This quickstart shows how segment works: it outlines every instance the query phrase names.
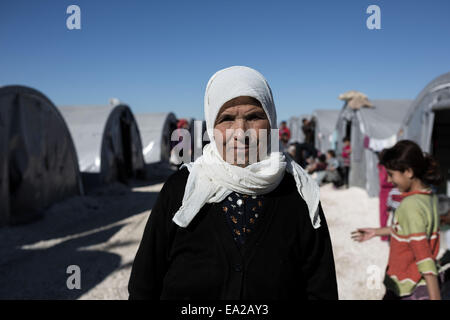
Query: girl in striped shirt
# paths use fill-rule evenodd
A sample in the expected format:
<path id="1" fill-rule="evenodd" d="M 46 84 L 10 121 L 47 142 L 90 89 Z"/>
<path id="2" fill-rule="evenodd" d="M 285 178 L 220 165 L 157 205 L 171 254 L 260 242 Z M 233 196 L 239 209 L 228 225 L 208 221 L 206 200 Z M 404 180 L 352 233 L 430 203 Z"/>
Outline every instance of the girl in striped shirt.
<path id="1" fill-rule="evenodd" d="M 408 140 L 404 140 L 397 143 L 394 147 L 384 150 L 380 156 L 380 163 L 387 168 L 388 181 L 393 183 L 402 194 L 403 199 L 395 212 L 393 226 L 382 228 L 362 228 L 352 233 L 352 238 L 360 242 L 368 240 L 375 236 L 385 236 L 390 235 L 390 253 L 384 281 L 386 288 L 385 300 L 397 299 L 408 300 L 424 299 L 441 300 L 438 278 L 438 267 L 436 260 L 439 249 L 439 219 L 437 207 L 437 196 L 432 193 L 431 186 L 440 183 L 440 171 L 437 163 L 431 156 L 424 154 L 417 144 Z"/>

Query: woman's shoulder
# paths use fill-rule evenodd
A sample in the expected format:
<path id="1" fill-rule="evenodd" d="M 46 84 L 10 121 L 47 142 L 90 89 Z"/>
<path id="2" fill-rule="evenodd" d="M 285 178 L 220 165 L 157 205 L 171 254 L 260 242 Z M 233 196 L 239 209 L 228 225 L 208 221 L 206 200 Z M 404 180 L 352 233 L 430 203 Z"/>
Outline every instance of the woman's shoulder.
<path id="1" fill-rule="evenodd" d="M 276 189 L 271 193 L 273 197 L 285 199 L 283 202 L 285 206 L 290 206 L 294 207 L 298 210 L 299 209 L 304 209 L 308 211 L 307 206 L 305 201 L 299 193 L 297 187 L 295 180 L 292 174 L 285 172 L 284 176 Z"/>
<path id="2" fill-rule="evenodd" d="M 189 174 L 189 170 L 185 167 L 183 167 L 170 175 L 167 180 L 166 179 L 165 185 L 167 184 L 173 186 L 185 185 L 187 181 Z"/>
<path id="3" fill-rule="evenodd" d="M 184 167 L 171 174 L 167 179 L 164 184 L 160 193 L 162 197 L 170 197 L 171 199 L 176 201 L 177 199 L 181 201 L 183 197 L 185 188 L 189 174 L 189 170 Z"/>

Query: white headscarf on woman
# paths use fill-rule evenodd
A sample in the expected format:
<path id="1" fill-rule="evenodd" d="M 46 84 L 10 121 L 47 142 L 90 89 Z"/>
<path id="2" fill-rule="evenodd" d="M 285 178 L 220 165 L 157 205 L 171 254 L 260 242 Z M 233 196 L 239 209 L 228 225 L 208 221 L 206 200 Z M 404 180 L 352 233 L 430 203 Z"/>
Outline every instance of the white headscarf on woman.
<path id="1" fill-rule="evenodd" d="M 173 217 L 173 221 L 181 227 L 187 227 L 194 217 L 206 203 L 217 203 L 222 201 L 232 192 L 250 195 L 267 194 L 276 188 L 283 178 L 286 171 L 293 175 L 299 194 L 305 201 L 308 207 L 309 215 L 314 228 L 320 228 L 319 208 L 319 188 L 317 184 L 288 154 L 284 154 L 276 150 L 271 150 L 270 155 L 266 158 L 243 168 L 229 163 L 224 160 L 218 150 L 214 138 L 214 125 L 219 111 L 224 104 L 230 100 L 242 96 L 248 96 L 257 99 L 261 104 L 268 118 L 271 130 L 277 128 L 276 110 L 271 90 L 265 78 L 256 70 L 243 66 L 234 66 L 218 71 L 212 76 L 207 85 L 204 100 L 204 110 L 208 135 L 211 142 L 204 147 L 202 156 L 195 161 L 185 165 L 190 172 L 185 189 L 182 205 Z"/>

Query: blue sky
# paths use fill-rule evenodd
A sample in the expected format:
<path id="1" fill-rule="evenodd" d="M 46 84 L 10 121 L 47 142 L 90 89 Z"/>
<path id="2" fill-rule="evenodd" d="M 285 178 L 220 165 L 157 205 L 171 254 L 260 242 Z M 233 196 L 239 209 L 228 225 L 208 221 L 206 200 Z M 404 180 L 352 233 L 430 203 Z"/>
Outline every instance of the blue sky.
<path id="1" fill-rule="evenodd" d="M 274 94 L 279 120 L 286 119 L 293 115 L 307 114 L 316 109 L 337 109 L 343 105 L 336 97 L 341 93 L 353 89 L 362 91 L 373 99 L 413 99 L 429 81 L 441 74 L 450 71 L 450 0 L 410 1 L 403 0 L 287 1 L 168 1 L 38 0 L 1 0 L 0 8 L 0 85 L 17 84 L 30 86 L 43 92 L 57 105 L 76 104 L 107 104 L 109 97 L 116 97 L 129 104 L 135 113 L 173 111 L 179 117 L 203 118 L 203 97 L 206 84 L 210 76 L 219 69 L 233 65 L 247 65 L 260 71 L 268 80 Z M 66 7 L 76 3 L 81 9 L 81 30 L 68 30 L 66 26 Z M 381 7 L 381 30 L 370 30 L 366 28 L 367 8 L 371 3 Z"/>

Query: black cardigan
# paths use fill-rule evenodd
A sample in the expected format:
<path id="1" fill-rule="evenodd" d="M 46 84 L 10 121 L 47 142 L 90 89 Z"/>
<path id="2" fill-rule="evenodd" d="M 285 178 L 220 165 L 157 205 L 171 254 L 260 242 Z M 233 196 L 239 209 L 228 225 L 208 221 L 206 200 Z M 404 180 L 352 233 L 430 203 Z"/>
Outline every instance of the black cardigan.
<path id="1" fill-rule="evenodd" d="M 217 300 L 258 299 L 338 299 L 334 260 L 330 238 L 325 218 L 320 207 L 321 228 L 313 229 L 305 201 L 298 194 L 293 177 L 287 173 L 277 188 L 266 196 L 266 201 L 255 232 L 251 234 L 240 250 L 236 244 L 219 204 L 206 204 L 186 228 L 179 227 L 172 221 L 172 217 L 181 205 L 185 187 L 189 172 L 185 167 L 171 176 L 164 185 L 149 218 L 137 253 L 133 265 L 129 283 L 129 299 L 213 299 Z"/>

